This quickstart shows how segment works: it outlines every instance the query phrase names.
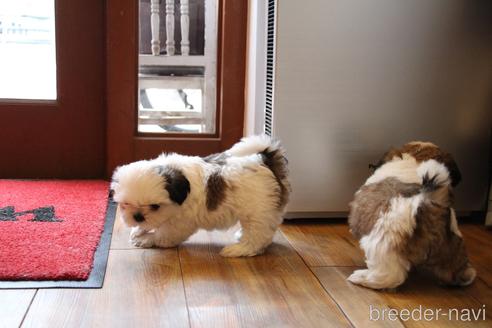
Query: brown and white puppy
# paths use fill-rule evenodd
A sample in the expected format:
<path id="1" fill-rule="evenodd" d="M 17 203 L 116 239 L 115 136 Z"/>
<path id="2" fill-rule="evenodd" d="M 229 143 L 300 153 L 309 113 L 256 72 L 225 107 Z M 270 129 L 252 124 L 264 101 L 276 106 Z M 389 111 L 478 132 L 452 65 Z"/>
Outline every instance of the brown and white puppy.
<path id="1" fill-rule="evenodd" d="M 350 205 L 349 224 L 352 233 L 358 240 L 365 253 L 367 269 L 357 270 L 347 279 L 353 283 L 376 289 L 396 288 L 406 280 L 408 272 L 412 267 L 421 267 L 429 270 L 444 284 L 464 286 L 472 283 L 477 272 L 470 266 L 461 233 L 458 228 L 456 217 L 453 207 L 453 187 L 457 185 L 462 178 L 457 165 L 452 156 L 430 142 L 411 142 L 398 149 L 391 149 L 374 167 L 375 171 L 358 191 Z"/>
<path id="2" fill-rule="evenodd" d="M 283 150 L 279 143 L 265 136 L 253 136 L 244 139 L 225 152 L 204 157 L 164 154 L 153 160 L 136 162 L 116 168 L 111 186 L 114 193 L 113 198 L 118 203 L 121 216 L 124 222 L 132 228 L 130 239 L 133 245 L 141 247 L 173 247 L 184 241 L 199 229 L 213 230 L 229 228 L 239 221 L 242 229 L 242 235 L 237 243 L 224 247 L 220 254 L 228 257 L 253 256 L 262 252 L 270 244 L 275 233 L 283 218 L 284 209 L 288 201 L 290 186 L 288 179 L 287 164 Z"/>

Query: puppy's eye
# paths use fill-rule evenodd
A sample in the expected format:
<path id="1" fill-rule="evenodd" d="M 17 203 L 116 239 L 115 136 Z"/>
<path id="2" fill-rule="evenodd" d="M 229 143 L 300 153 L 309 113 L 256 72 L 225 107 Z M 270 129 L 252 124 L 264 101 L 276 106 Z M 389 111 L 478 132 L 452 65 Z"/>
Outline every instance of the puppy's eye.
<path id="1" fill-rule="evenodd" d="M 151 204 L 150 207 L 152 211 L 157 211 L 160 207 L 160 205 L 158 204 Z"/>

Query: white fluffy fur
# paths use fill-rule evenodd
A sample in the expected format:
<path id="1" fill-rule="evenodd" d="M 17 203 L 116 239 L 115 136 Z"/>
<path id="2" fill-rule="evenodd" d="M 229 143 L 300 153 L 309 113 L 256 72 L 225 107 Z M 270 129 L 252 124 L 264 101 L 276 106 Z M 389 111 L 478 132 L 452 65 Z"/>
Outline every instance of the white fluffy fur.
<path id="1" fill-rule="evenodd" d="M 442 164 L 432 159 L 424 162 L 419 165 L 417 169 L 417 174 L 421 180 L 426 176 L 430 178 L 435 177 L 435 182 L 440 185 L 448 185 L 451 183 L 448 169 Z"/>
<path id="2" fill-rule="evenodd" d="M 410 263 L 406 260 L 400 257 L 396 250 L 400 239 L 398 236 L 404 235 L 411 236 L 416 226 L 415 214 L 423 198 L 422 193 L 416 196 L 407 198 L 399 197 L 391 199 L 391 205 L 389 210 L 381 215 L 370 234 L 363 237 L 360 241 L 360 246 L 364 250 L 368 269 L 361 270 L 357 270 L 347 279 L 351 282 L 375 289 L 394 288 L 398 286 L 404 282 L 410 267 Z"/>
<path id="3" fill-rule="evenodd" d="M 389 162 L 379 168 L 366 180 L 365 185 L 380 182 L 386 178 L 393 177 L 405 183 L 422 183 L 423 178 L 426 174 L 429 177 L 436 176 L 436 183 L 448 185 L 450 184 L 450 179 L 449 172 L 444 165 L 432 159 L 421 163 L 418 163 L 415 158 L 407 154 L 403 154 L 402 158 L 396 157 Z"/>
<path id="4" fill-rule="evenodd" d="M 264 150 L 269 147 L 273 147 L 277 148 L 278 144 L 272 141 L 268 136 L 264 135 L 257 135 L 244 138 L 239 142 L 234 145 L 228 150 L 225 152 L 229 155 L 237 157 L 241 157 L 248 156 L 252 154 L 256 154 Z"/>
<path id="5" fill-rule="evenodd" d="M 410 156 L 407 154 L 403 154 L 402 158 L 396 157 L 389 162 L 377 169 L 367 180 L 365 184 L 366 185 L 373 183 L 377 183 L 387 178 L 392 177 L 398 178 L 401 181 L 407 183 L 421 183 L 422 179 L 417 174 L 417 169 L 419 165 L 414 157 Z"/>
<path id="6" fill-rule="evenodd" d="M 242 228 L 242 235 L 237 243 L 223 247 L 221 255 L 231 257 L 244 256 L 253 256 L 262 252 L 270 244 L 275 233 L 282 220 L 283 208 L 279 208 L 275 192 L 279 190 L 278 182 L 270 169 L 263 165 L 262 158 L 258 153 L 269 147 L 274 150 L 278 146 L 268 138 L 256 136 L 244 139 L 227 151 L 228 157 L 224 166 L 205 162 L 202 158 L 172 154 L 168 155 L 164 154 L 153 160 L 136 162 L 121 167 L 116 170 L 113 177 L 114 200 L 119 203 L 121 216 L 127 225 L 133 227 L 130 238 L 134 245 L 142 247 L 173 247 L 182 242 L 199 229 L 227 229 L 239 221 Z M 168 193 L 164 187 L 163 177 L 157 174 L 155 167 L 160 166 L 179 168 L 190 182 L 190 192 L 181 206 L 170 200 Z M 225 198 L 216 210 L 208 210 L 206 204 L 206 185 L 208 177 L 219 170 L 227 185 Z M 139 210 L 145 217 L 145 221 L 138 223 L 133 218 L 133 214 Z M 161 204 L 159 210 L 153 211 L 144 205 Z M 282 181 L 287 185 L 288 181 Z"/>

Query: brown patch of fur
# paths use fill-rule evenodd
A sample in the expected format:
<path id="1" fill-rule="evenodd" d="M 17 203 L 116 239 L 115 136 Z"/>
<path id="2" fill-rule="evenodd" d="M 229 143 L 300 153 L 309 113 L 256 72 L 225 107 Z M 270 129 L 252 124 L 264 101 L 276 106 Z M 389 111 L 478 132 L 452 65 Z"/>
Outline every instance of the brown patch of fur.
<path id="1" fill-rule="evenodd" d="M 287 160 L 284 155 L 282 149 L 273 149 L 275 150 L 265 149 L 261 154 L 263 162 L 272 172 L 277 182 L 279 187 L 278 194 L 278 208 L 282 208 L 287 204 L 289 197 L 290 191 L 290 185 L 287 178 L 288 176 L 288 171 Z"/>
<path id="2" fill-rule="evenodd" d="M 383 158 L 378 162 L 382 164 L 391 161 L 395 157 L 402 158 L 405 152 L 413 157 L 419 162 L 425 161 L 430 159 L 434 159 L 437 161 L 441 154 L 441 150 L 436 146 L 429 143 L 411 142 L 406 144 L 400 148 L 391 148 L 388 152 L 384 154 Z"/>
<path id="3" fill-rule="evenodd" d="M 449 207 L 444 207 L 429 203 L 423 203 L 419 208 L 416 215 L 416 228 L 413 234 L 406 242 L 401 244 L 399 251 L 406 258 L 415 266 L 426 268 L 435 274 L 438 279 L 447 284 L 459 284 L 464 282 L 466 278 L 462 276 L 464 272 L 469 266 L 469 262 L 463 240 L 451 230 L 451 212 Z"/>
<path id="4" fill-rule="evenodd" d="M 226 196 L 226 191 L 227 185 L 225 180 L 219 172 L 214 172 L 208 177 L 206 187 L 206 205 L 208 210 L 211 211 L 216 210 L 224 200 Z"/>
<path id="5" fill-rule="evenodd" d="M 452 190 L 453 189 L 448 186 L 443 186 L 439 188 L 432 192 L 431 198 L 432 202 L 443 207 L 450 207 L 452 204 L 454 199 L 454 195 Z"/>
<path id="6" fill-rule="evenodd" d="M 400 149 L 401 153 L 407 153 L 415 158 L 417 162 L 421 162 L 433 159 L 439 162 L 443 162 L 440 159 L 442 152 L 437 146 L 432 145 L 432 146 L 426 143 L 417 143 L 413 142 L 405 145 Z"/>
<path id="7" fill-rule="evenodd" d="M 355 195 L 354 199 L 350 204 L 350 211 L 348 221 L 349 225 L 354 236 L 359 239 L 370 233 L 381 214 L 387 212 L 390 206 L 390 202 L 392 198 L 400 196 L 405 197 L 411 197 L 419 193 L 422 185 L 410 183 L 404 183 L 395 178 L 388 178 L 376 183 L 362 186 Z"/>

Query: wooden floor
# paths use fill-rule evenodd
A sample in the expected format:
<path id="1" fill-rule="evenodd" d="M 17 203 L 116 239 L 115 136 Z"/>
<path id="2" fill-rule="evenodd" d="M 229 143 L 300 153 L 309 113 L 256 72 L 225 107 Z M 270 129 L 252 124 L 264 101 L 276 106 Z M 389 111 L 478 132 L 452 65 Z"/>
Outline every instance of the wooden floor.
<path id="1" fill-rule="evenodd" d="M 415 273 L 397 292 L 377 292 L 350 284 L 345 279 L 355 268 L 364 266 L 363 255 L 343 222 L 332 223 L 301 221 L 285 223 L 264 255 L 251 258 L 225 259 L 218 255 L 220 248 L 232 240 L 232 232 L 199 232 L 178 249 L 135 249 L 128 244 L 128 230 L 117 220 L 114 231 L 104 287 L 96 290 L 78 289 L 0 290 L 0 327 L 215 327 L 380 327 L 420 327 L 455 326 L 492 327 L 492 232 L 479 225 L 461 224 L 471 259 L 480 274 L 472 286 L 465 288 L 444 288 Z M 371 306 L 373 319 L 390 309 L 409 310 L 418 318 L 418 308 L 446 311 L 453 309 L 461 315 L 472 309 L 485 311 L 485 322 L 481 313 L 480 320 L 471 322 L 451 320 L 441 316 L 438 321 L 406 319 L 370 321 Z"/>

